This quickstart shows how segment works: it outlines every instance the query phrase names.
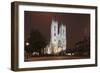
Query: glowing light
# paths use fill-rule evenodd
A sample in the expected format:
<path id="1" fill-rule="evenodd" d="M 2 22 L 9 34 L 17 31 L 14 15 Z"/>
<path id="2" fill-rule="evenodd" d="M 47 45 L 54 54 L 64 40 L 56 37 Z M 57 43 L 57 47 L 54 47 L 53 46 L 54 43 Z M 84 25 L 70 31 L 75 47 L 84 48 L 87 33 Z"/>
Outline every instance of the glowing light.
<path id="1" fill-rule="evenodd" d="M 71 53 L 68 53 L 68 55 L 71 55 Z"/>
<path id="2" fill-rule="evenodd" d="M 26 46 L 29 46 L 29 44 L 30 43 L 26 42 Z"/>

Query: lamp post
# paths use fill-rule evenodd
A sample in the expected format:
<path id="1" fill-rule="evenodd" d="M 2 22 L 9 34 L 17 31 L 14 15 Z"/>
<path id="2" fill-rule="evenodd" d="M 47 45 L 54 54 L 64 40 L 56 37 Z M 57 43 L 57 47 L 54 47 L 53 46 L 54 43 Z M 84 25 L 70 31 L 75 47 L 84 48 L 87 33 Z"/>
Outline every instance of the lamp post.
<path id="1" fill-rule="evenodd" d="M 30 45 L 27 41 L 26 44 L 26 46 L 29 46 Z"/>

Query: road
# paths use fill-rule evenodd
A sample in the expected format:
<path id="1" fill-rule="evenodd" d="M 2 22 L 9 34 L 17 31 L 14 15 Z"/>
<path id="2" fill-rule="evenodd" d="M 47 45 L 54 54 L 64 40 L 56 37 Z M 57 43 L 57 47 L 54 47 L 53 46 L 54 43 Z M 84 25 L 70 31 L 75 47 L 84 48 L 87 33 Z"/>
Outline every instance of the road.
<path id="1" fill-rule="evenodd" d="M 88 58 L 90 57 L 77 56 L 44 56 L 40 57 L 31 57 L 27 59 L 25 59 L 26 63 L 28 61 L 36 61 L 49 60 L 59 60 L 72 59 L 83 59 Z"/>

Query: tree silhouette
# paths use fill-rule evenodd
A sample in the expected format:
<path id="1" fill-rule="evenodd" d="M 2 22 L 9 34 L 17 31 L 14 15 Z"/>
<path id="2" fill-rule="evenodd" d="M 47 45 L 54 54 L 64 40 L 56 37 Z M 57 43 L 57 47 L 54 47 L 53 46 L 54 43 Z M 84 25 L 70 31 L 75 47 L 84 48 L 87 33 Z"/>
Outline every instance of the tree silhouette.
<path id="1" fill-rule="evenodd" d="M 76 50 L 80 55 L 84 55 L 82 54 L 87 53 L 87 56 L 90 56 L 90 38 L 88 38 L 90 37 L 86 38 L 80 41 L 75 44 L 76 46 Z"/>
<path id="2" fill-rule="evenodd" d="M 46 46 L 47 44 L 46 38 L 37 30 L 32 30 L 30 34 L 29 42 L 30 44 L 30 50 L 31 54 L 33 52 L 39 52 L 39 54 L 43 54 L 43 52 L 42 52 Z"/>

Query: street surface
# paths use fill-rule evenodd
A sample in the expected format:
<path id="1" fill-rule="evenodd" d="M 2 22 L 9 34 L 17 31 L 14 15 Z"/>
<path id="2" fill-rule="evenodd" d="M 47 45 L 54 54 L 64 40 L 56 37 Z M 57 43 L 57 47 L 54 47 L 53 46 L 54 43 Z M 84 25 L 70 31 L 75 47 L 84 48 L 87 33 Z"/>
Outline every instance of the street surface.
<path id="1" fill-rule="evenodd" d="M 27 61 L 36 61 L 49 60 L 60 60 L 73 59 L 85 59 L 90 57 L 78 56 L 47 56 L 37 57 L 33 56 L 35 57 L 31 57 L 27 59 L 24 60 Z"/>

